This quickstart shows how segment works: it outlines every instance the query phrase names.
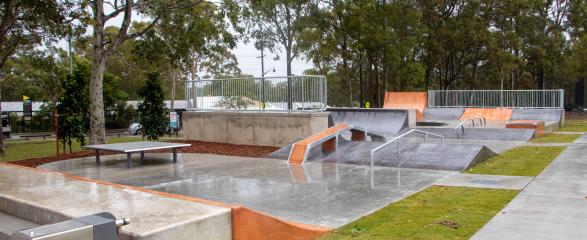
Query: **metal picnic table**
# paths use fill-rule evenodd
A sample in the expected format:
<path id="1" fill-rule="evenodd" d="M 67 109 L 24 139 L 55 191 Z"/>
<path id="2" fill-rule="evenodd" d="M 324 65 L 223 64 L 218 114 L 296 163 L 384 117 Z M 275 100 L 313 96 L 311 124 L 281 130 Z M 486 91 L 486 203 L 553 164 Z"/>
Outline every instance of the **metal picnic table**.
<path id="1" fill-rule="evenodd" d="M 188 147 L 192 144 L 177 143 L 167 142 L 159 142 L 141 141 L 139 142 L 116 143 L 114 144 L 107 144 L 87 145 L 83 147 L 86 149 L 91 149 L 96 151 L 96 164 L 99 165 L 100 163 L 100 151 L 110 151 L 115 152 L 126 153 L 127 157 L 127 167 L 130 168 L 132 167 L 132 153 L 140 152 L 140 161 L 142 165 L 144 158 L 144 152 L 147 151 L 165 149 L 172 149 L 173 153 L 173 163 L 177 162 L 177 149 L 183 147 Z"/>

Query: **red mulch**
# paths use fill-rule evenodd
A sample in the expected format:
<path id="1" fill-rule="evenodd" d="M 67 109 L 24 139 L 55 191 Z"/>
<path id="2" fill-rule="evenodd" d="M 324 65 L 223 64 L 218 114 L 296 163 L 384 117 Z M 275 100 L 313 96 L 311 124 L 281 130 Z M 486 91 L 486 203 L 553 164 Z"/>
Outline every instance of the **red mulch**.
<path id="1" fill-rule="evenodd" d="M 171 142 L 188 143 L 192 145 L 191 147 L 185 147 L 180 149 L 179 152 L 186 153 L 199 153 L 249 157 L 264 157 L 279 149 L 278 147 L 261 146 L 241 145 L 198 141 L 180 140 L 175 140 Z M 26 159 L 22 160 L 12 161 L 9 163 L 30 167 L 36 167 L 47 163 L 77 158 L 91 157 L 95 156 L 95 152 L 86 150 L 69 154 L 63 154 L 57 157 L 55 156 L 35 158 Z M 116 154 L 118 153 L 103 151 L 100 155 L 109 155 Z M 154 152 L 171 152 L 171 150 L 163 150 L 161 151 L 151 151 Z"/>

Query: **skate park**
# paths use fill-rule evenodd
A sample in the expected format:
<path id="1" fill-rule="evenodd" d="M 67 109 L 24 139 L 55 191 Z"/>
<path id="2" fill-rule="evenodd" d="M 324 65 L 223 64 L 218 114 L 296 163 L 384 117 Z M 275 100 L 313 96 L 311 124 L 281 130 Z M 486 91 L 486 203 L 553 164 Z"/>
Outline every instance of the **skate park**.
<path id="1" fill-rule="evenodd" d="M 391 92 L 386 94 L 384 108 L 378 109 L 324 107 L 310 111 L 253 111 L 194 109 L 184 116 L 184 139 L 280 147 L 276 151 L 262 158 L 186 153 L 177 153 L 177 162 L 170 162 L 171 153 L 149 153 L 142 159 L 132 158 L 132 168 L 127 168 L 127 155 L 103 156 L 98 166 L 93 157 L 60 161 L 43 165 L 35 169 L 29 169 L 1 163 L 0 170 L 10 174 L 2 174 L 0 204 L 1 210 L 19 218 L 32 219 L 29 224 L 44 224 L 93 212 L 104 208 L 118 216 L 128 216 L 137 221 L 122 229 L 122 237 L 141 239 L 177 238 L 197 231 L 203 239 L 312 239 L 373 212 L 389 204 L 407 197 L 503 152 L 557 129 L 564 124 L 564 109 L 487 107 L 477 108 L 430 106 L 430 92 Z M 65 207 L 79 201 L 93 203 L 82 209 L 70 210 Z M 51 192 L 59 193 L 52 197 L 42 197 Z M 34 179 L 25 184 L 21 178 Z"/>

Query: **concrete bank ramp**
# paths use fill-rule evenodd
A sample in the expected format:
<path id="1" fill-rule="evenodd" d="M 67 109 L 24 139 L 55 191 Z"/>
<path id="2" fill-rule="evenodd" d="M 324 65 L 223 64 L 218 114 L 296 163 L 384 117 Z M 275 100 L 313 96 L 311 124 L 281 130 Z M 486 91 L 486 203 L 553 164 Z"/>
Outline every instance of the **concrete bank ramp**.
<path id="1" fill-rule="evenodd" d="M 482 145 L 456 144 L 422 143 L 411 143 L 405 139 L 400 145 L 399 154 L 398 153 L 397 143 L 393 143 L 383 148 L 374 154 L 374 166 L 381 166 L 424 169 L 458 171 L 466 170 L 479 162 L 483 161 L 496 154 Z M 346 164 L 370 165 L 370 150 L 382 144 L 381 142 L 344 142 L 339 151 L 326 155 L 314 152 L 309 161 L 345 163 Z"/>
<path id="2" fill-rule="evenodd" d="M 457 130 L 453 128 L 417 128 L 420 130 L 441 135 L 448 139 L 458 139 L 481 140 L 493 140 L 516 141 L 527 141 L 531 140 L 534 136 L 535 130 L 531 129 L 516 129 L 494 128 L 465 128 L 464 133 L 458 134 Z M 407 128 L 404 132 L 408 131 Z"/>
<path id="3" fill-rule="evenodd" d="M 564 117 L 565 111 L 562 109 L 513 109 L 511 120 L 537 120 L 544 121 L 545 125 L 545 133 L 553 132 L 557 130 L 564 125 Z"/>
<path id="4" fill-rule="evenodd" d="M 327 108 L 326 111 L 330 113 L 331 119 L 338 124 L 348 124 L 360 128 L 368 130 L 370 132 L 381 134 L 383 135 L 388 134 L 395 134 L 408 127 L 408 111 L 401 109 L 371 109 L 339 108 Z"/>
<path id="5" fill-rule="evenodd" d="M 425 108 L 423 114 L 424 120 L 429 121 L 459 121 L 465 110 L 464 108 Z"/>

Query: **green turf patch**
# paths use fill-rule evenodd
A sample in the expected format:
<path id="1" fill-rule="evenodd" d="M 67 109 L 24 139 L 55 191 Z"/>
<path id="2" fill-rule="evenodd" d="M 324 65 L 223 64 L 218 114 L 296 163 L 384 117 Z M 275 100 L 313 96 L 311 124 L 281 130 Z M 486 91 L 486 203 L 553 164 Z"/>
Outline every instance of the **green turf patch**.
<path id="1" fill-rule="evenodd" d="M 565 132 L 587 132 L 587 120 L 571 119 L 567 119 L 569 120 L 565 120 L 565 122 L 564 126 L 559 129 L 558 131 Z"/>
<path id="2" fill-rule="evenodd" d="M 580 134 L 559 134 L 551 133 L 538 138 L 533 139 L 531 142 L 536 143 L 570 143 L 574 141 L 582 135 Z"/>
<path id="3" fill-rule="evenodd" d="M 34 139 L 26 141 L 25 140 L 19 141 L 6 141 L 6 155 L 0 158 L 0 162 L 5 161 L 10 161 L 41 157 L 54 156 L 56 152 L 56 146 L 55 139 L 49 140 Z M 143 139 L 140 137 L 122 137 L 120 138 L 112 138 L 108 139 L 108 143 L 116 143 L 125 142 L 140 141 Z M 81 150 L 81 146 L 78 142 L 74 142 L 72 146 L 73 153 Z M 67 151 L 69 154 L 69 147 Z M 62 151 L 62 148 L 59 149 Z"/>
<path id="4" fill-rule="evenodd" d="M 536 176 L 542 172 L 544 168 L 550 164 L 566 147 L 538 147 L 524 146 L 515 148 L 493 157 L 484 162 L 478 164 L 474 167 L 468 170 L 467 173 L 481 174 L 500 175 L 523 176 Z"/>
<path id="5" fill-rule="evenodd" d="M 341 239 L 446 239 L 468 239 L 484 225 L 510 201 L 517 195 L 518 191 L 514 190 L 488 189 L 457 187 L 434 186 L 400 201 L 391 204 L 377 211 L 358 220 L 348 224 L 321 238 L 322 240 Z"/>

